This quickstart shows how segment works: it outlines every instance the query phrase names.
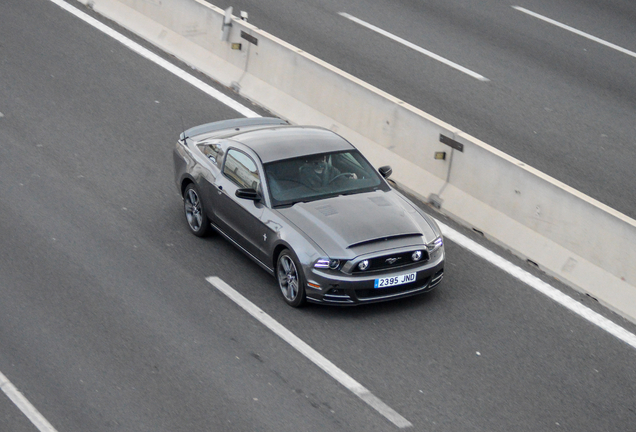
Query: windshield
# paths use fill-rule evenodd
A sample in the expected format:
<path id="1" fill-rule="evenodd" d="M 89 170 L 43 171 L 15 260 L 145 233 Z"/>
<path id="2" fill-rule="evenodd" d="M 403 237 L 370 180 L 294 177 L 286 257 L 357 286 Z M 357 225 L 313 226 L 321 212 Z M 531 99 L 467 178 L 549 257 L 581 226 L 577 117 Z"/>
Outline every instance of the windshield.
<path id="1" fill-rule="evenodd" d="M 388 186 L 374 169 L 357 150 L 318 154 L 268 163 L 264 167 L 273 207 L 291 205 L 297 202 L 303 202 L 321 199 L 343 194 L 361 193 L 379 189 L 389 190 Z"/>

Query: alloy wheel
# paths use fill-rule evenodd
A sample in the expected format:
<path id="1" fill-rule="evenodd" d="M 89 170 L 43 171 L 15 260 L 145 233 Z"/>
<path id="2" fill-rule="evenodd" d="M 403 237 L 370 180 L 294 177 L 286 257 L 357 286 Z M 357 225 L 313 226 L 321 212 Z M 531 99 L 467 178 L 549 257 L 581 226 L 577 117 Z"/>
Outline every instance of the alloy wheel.
<path id="1" fill-rule="evenodd" d="M 185 212 L 187 221 L 190 227 L 193 231 L 198 232 L 201 228 L 203 219 L 202 214 L 202 210 L 199 198 L 195 190 L 193 189 L 189 189 L 185 197 Z"/>
<path id="2" fill-rule="evenodd" d="M 289 255 L 284 255 L 279 259 L 278 268 L 278 280 L 283 296 L 290 302 L 294 301 L 298 295 L 299 289 L 299 283 L 298 272 L 295 263 Z"/>

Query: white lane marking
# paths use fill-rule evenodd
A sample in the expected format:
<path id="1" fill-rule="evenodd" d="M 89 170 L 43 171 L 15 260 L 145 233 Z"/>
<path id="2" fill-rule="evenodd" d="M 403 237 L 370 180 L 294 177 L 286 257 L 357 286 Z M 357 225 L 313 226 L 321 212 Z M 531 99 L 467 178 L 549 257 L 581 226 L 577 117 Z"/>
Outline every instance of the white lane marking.
<path id="1" fill-rule="evenodd" d="M 231 98 L 225 95 L 212 87 L 162 58 L 116 31 L 62 0 L 49 0 L 73 15 L 113 38 L 134 52 L 151 61 L 177 76 L 232 109 L 249 118 L 260 117 L 260 115 Z"/>
<path id="2" fill-rule="evenodd" d="M 0 372 L 0 387 L 2 390 L 9 398 L 36 427 L 41 432 L 57 432 L 56 430 L 41 414 L 22 394 L 6 377 L 5 375 Z"/>
<path id="3" fill-rule="evenodd" d="M 476 243 L 454 230 L 438 221 L 444 232 L 445 236 L 479 256 L 490 257 L 489 261 L 493 264 L 534 288 L 591 322 L 633 347 L 636 348 L 636 336 L 628 331 L 572 299 L 549 285 Z M 149 51 L 61 0 L 50 0 L 64 9 L 109 35 L 113 33 L 115 38 L 127 47 L 138 46 L 140 51 L 134 50 L 150 60 L 160 65 L 167 64 L 167 68 L 177 76 L 191 83 L 206 93 L 224 103 L 247 117 L 259 117 L 259 115 L 236 101 L 226 96 L 199 80 L 193 77 L 186 72 L 167 62 Z M 564 25 L 517 6 L 512 6 L 516 9 L 561 26 Z M 636 54 L 616 46 L 620 50 L 636 56 Z M 355 17 L 342 13 L 340 14 L 350 19 Z M 148 53 L 147 57 L 139 51 Z M 579 30 L 573 29 L 576 33 Z"/>
<path id="4" fill-rule="evenodd" d="M 636 336 L 625 329 L 573 299 L 545 282 L 470 239 L 448 226 L 436 220 L 442 230 L 444 236 L 528 285 L 547 296 L 554 301 L 611 334 L 636 349 Z"/>
<path id="5" fill-rule="evenodd" d="M 430 57 L 438 61 L 481 81 L 490 81 L 489 79 L 475 72 L 436 54 L 382 29 L 378 27 L 353 16 L 344 12 L 339 12 L 339 15 L 382 35 L 406 46 L 420 53 Z"/>
<path id="6" fill-rule="evenodd" d="M 299 338 L 246 298 L 239 293 L 218 277 L 208 277 L 206 280 L 260 322 L 341 384 L 377 411 L 383 416 L 399 428 L 412 427 L 411 423 L 379 399 L 363 386 L 306 343 Z"/>
<path id="7" fill-rule="evenodd" d="M 539 14 L 518 6 L 511 6 L 515 9 L 519 11 L 534 17 L 581 36 L 603 45 L 611 48 L 628 55 L 636 58 L 636 52 L 631 51 L 609 42 L 584 32 L 572 27 L 549 18 Z"/>

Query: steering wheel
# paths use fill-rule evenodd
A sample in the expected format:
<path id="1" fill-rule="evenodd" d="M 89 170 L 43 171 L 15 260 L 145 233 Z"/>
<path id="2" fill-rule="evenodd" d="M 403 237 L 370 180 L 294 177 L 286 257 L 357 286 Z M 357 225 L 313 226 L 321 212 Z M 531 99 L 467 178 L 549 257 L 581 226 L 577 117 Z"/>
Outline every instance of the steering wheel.
<path id="1" fill-rule="evenodd" d="M 356 174 L 351 172 L 347 172 L 339 174 L 330 180 L 329 180 L 328 184 L 330 184 L 336 180 L 342 177 L 347 176 L 348 178 L 355 179 L 357 178 Z"/>

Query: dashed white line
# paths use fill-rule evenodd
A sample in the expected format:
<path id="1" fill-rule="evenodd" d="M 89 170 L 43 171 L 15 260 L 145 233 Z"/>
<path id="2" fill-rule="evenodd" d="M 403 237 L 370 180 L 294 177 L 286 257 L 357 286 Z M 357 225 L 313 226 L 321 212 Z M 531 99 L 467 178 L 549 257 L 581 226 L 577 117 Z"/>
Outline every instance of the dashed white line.
<path id="1" fill-rule="evenodd" d="M 589 34 L 567 25 L 529 10 L 518 6 L 512 6 L 514 9 L 561 28 L 593 41 L 611 48 L 628 55 L 636 58 L 636 52 L 631 51 L 609 42 Z"/>
<path id="2" fill-rule="evenodd" d="M 260 117 L 260 115 L 200 80 L 133 41 L 116 31 L 62 0 L 49 0 L 68 12 L 106 34 L 119 42 L 134 52 L 151 61 L 177 76 L 207 94 L 246 117 Z"/>
<path id="3" fill-rule="evenodd" d="M 57 432 L 56 430 L 40 413 L 5 376 L 1 371 L 0 373 L 0 388 L 9 398 L 36 427 L 41 432 Z"/>
<path id="4" fill-rule="evenodd" d="M 206 280 L 265 326 L 319 367 L 338 382 L 357 396 L 399 428 L 412 427 L 411 423 L 373 394 L 367 389 L 306 343 L 299 338 L 246 298 L 218 277 L 208 277 Z"/>
<path id="5" fill-rule="evenodd" d="M 632 346 L 636 349 L 636 336 L 581 304 L 537 278 L 452 229 L 438 221 L 447 237 L 521 280 L 587 320 L 595 324 Z M 178 76 L 234 110 L 247 117 L 259 117 L 260 115 L 203 82 L 95 19 L 75 8 L 62 0 L 49 0 L 65 10 L 112 37 L 130 49 Z M 511 6 L 515 9 L 630 55 L 636 57 L 635 53 L 523 8 L 518 6 Z M 413 44 L 348 14 L 341 11 L 340 15 L 379 33 L 435 58 L 441 59 L 447 64 L 455 64 Z M 487 79 L 456 64 L 459 69 L 475 76 Z"/>
<path id="6" fill-rule="evenodd" d="M 380 34 L 384 36 L 408 47 L 420 53 L 430 57 L 444 64 L 462 72 L 472 77 L 481 81 L 489 81 L 489 79 L 475 72 L 449 60 L 439 55 L 425 49 L 406 40 L 367 22 L 344 12 L 339 12 L 339 15 Z"/>
<path id="7" fill-rule="evenodd" d="M 217 277 L 210 277 L 206 280 L 213 285 L 236 303 L 344 386 L 359 397 L 399 428 L 412 427 L 410 422 L 375 396 L 368 390 L 232 288 Z M 445 236 L 542 293 L 563 306 L 633 347 L 636 348 L 636 336 L 618 325 L 574 300 L 563 293 L 442 223 L 438 222 Z M 258 114 L 148 50 L 98 21 L 61 0 L 49 0 L 65 10 L 115 39 L 130 49 L 174 74 L 229 107 L 247 117 L 259 117 Z M 53 427 L 0 371 L 0 388 L 41 432 L 57 432 Z M 417 51 L 437 60 L 482 81 L 488 81 L 487 78 L 370 24 L 345 13 L 339 13 L 344 17 Z M 635 53 L 520 7 L 512 6 L 518 10 L 634 57 Z"/>

